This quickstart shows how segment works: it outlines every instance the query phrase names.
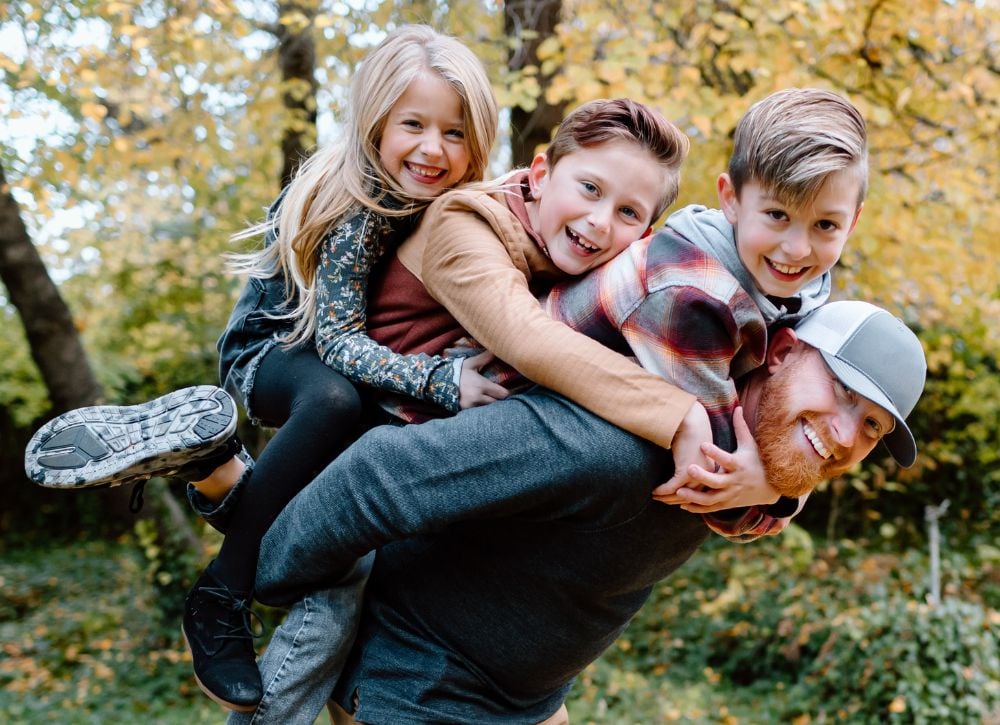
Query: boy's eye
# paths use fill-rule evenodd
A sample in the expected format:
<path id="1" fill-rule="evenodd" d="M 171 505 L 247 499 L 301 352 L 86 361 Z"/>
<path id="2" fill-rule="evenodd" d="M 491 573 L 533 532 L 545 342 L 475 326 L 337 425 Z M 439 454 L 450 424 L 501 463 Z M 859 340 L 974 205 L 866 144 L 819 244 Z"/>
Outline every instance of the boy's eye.
<path id="1" fill-rule="evenodd" d="M 581 182 L 581 186 L 587 193 L 596 195 L 600 192 L 597 186 L 590 182 L 585 181 Z"/>
<path id="2" fill-rule="evenodd" d="M 826 232 L 830 232 L 834 231 L 839 228 L 838 224 L 830 220 L 820 220 L 816 226 L 822 231 Z"/>
<path id="3" fill-rule="evenodd" d="M 639 213 L 634 209 L 630 207 L 623 207 L 621 210 L 622 214 L 629 217 L 633 219 L 639 219 Z"/>
<path id="4" fill-rule="evenodd" d="M 883 436 L 883 427 L 880 421 L 874 418 L 868 418 L 866 421 L 866 425 L 872 437 L 879 439 Z"/>
<path id="5" fill-rule="evenodd" d="M 775 221 L 783 221 L 788 219 L 787 214 L 781 210 L 774 209 L 770 210 L 766 210 L 765 214 Z"/>

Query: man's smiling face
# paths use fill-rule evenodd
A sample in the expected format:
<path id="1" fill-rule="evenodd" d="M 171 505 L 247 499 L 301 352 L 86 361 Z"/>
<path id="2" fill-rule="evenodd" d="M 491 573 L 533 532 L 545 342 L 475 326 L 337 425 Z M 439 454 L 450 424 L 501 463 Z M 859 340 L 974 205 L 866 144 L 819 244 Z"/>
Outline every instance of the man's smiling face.
<path id="1" fill-rule="evenodd" d="M 896 423 L 888 411 L 844 386 L 829 368 L 815 349 L 800 342 L 764 382 L 757 412 L 755 435 L 769 483 L 782 495 L 799 496 L 813 489 L 819 482 L 843 474 L 868 455 L 879 441 Z"/>

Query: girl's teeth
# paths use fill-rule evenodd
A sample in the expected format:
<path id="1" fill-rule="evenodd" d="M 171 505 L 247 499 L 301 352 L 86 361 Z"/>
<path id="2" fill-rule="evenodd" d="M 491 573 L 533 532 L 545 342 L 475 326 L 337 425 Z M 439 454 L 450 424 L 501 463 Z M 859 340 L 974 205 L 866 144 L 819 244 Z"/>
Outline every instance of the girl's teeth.
<path id="1" fill-rule="evenodd" d="M 430 167 L 425 167 L 412 164 L 407 164 L 410 171 L 418 175 L 428 178 L 434 178 L 440 176 L 443 172 L 442 170 Z"/>

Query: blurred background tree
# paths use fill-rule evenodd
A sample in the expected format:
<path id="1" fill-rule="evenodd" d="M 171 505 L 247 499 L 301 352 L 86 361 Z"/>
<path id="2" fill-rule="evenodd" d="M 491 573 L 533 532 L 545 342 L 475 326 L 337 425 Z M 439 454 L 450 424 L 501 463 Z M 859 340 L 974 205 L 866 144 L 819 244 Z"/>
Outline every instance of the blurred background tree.
<path id="1" fill-rule="evenodd" d="M 131 527 L 130 519 L 108 517 L 109 499 L 44 491 L 25 482 L 21 453 L 29 435 L 46 417 L 95 398 L 127 403 L 216 378 L 215 339 L 223 328 L 241 283 L 223 270 L 230 234 L 259 219 L 291 171 L 315 144 L 335 137 L 353 67 L 387 31 L 404 22 L 427 22 L 468 42 L 486 64 L 505 112 L 506 136 L 496 151 L 495 173 L 528 161 L 568 108 L 597 97 L 628 96 L 660 108 L 693 139 L 678 203 L 715 203 L 714 181 L 729 155 L 734 124 L 751 103 L 779 88 L 805 85 L 827 87 L 851 98 L 868 119 L 871 148 L 870 192 L 861 221 L 834 276 L 838 296 L 866 298 L 891 308 L 919 333 L 929 358 L 929 384 L 912 420 L 922 451 L 915 467 L 904 472 L 880 455 L 814 495 L 800 520 L 803 536 L 834 542 L 853 537 L 890 552 L 924 544 L 924 506 L 952 501 L 942 527 L 964 578 L 976 566 L 982 581 L 994 581 L 1000 504 L 1000 206 L 997 202 L 1000 165 L 1000 10 L 995 3 L 972 0 L 769 0 L 701 1 L 513 0 L 498 4 L 464 0 L 359 1 L 291 0 L 257 3 L 239 0 L 13 0 L 0 6 L 0 393 L 0 554 L 26 538 L 45 542 Z M 136 534 L 147 552 L 158 550 L 145 528 Z M 72 317 L 58 315 L 59 297 Z"/>

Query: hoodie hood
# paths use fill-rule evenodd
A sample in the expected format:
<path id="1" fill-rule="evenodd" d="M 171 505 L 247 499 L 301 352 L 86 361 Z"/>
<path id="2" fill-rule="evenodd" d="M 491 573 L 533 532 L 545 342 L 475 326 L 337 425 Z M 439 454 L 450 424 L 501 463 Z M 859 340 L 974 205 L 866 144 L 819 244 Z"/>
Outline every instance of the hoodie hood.
<path id="1" fill-rule="evenodd" d="M 739 257 L 732 226 L 721 211 L 698 205 L 689 205 L 670 215 L 666 221 L 666 226 L 692 243 L 700 249 L 721 261 L 739 283 L 751 296 L 759 308 L 768 326 L 779 320 L 794 322 L 828 300 L 831 289 L 831 274 L 827 272 L 807 285 L 794 300 L 800 304 L 793 304 L 793 300 L 767 297 L 759 288 Z"/>

